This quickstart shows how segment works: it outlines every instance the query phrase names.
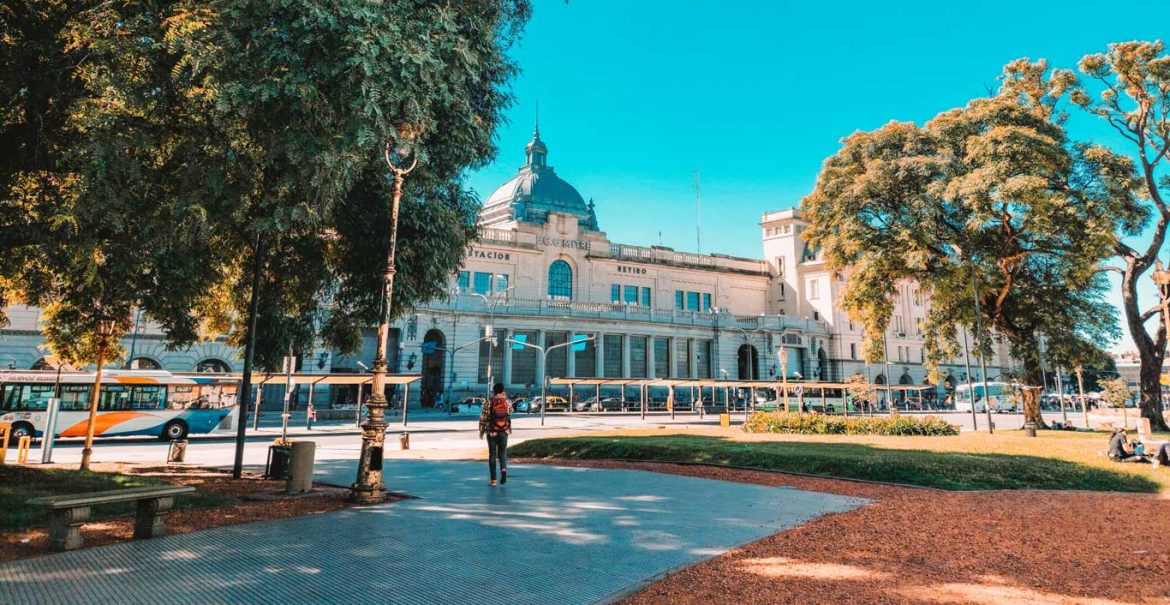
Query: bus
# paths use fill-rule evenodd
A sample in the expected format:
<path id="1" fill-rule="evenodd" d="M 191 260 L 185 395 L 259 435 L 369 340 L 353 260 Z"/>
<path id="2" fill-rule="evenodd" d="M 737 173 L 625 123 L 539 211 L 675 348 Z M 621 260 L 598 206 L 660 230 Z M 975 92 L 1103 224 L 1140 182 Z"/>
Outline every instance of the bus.
<path id="1" fill-rule="evenodd" d="M 236 378 L 229 375 L 177 375 L 164 371 L 108 370 L 103 372 L 94 432 L 95 437 L 154 436 L 164 440 L 182 440 L 190 434 L 206 434 L 220 426 L 233 411 Z M 13 441 L 25 436 L 37 438 L 44 436 L 49 400 L 59 393 L 60 405 L 55 428 L 56 437 L 84 437 L 87 429 L 92 389 L 95 378 L 94 372 L 12 371 L 0 373 L 0 423 L 10 423 Z"/>
<path id="2" fill-rule="evenodd" d="M 986 412 L 988 399 L 993 412 L 1002 412 L 1015 411 L 1017 407 L 1017 399 L 1014 394 L 1019 392 L 1020 386 L 1015 383 L 1009 383 L 994 381 L 990 381 L 985 384 L 990 397 L 985 397 L 984 382 L 980 381 L 972 384 L 975 395 L 975 412 Z M 971 411 L 972 403 L 970 394 L 971 388 L 964 383 L 955 388 L 953 395 L 955 410 L 960 412 Z"/>

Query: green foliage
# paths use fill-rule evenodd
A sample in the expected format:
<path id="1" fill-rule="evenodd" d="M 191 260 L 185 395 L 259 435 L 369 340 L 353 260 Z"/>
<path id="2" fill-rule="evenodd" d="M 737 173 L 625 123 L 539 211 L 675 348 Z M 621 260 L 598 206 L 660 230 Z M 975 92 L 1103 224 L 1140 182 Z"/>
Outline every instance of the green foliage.
<path id="1" fill-rule="evenodd" d="M 1113 308 L 1103 298 L 1109 284 L 1099 272 L 1101 262 L 1113 254 L 1114 232 L 1139 224 L 1144 215 L 1134 199 L 1135 178 L 1131 163 L 1103 148 L 1077 144 L 1067 138 L 1053 104 L 1071 84 L 1067 72 L 1048 72 L 1045 63 L 1015 62 L 1006 68 L 1003 89 L 994 97 L 973 100 L 964 108 L 943 112 L 923 126 L 893 122 L 875 131 L 856 133 L 845 139 L 841 150 L 826 161 L 814 191 L 802 201 L 809 244 L 820 249 L 829 269 L 848 278 L 840 299 L 842 308 L 864 327 L 867 360 L 879 361 L 897 287 L 912 280 L 930 297 L 931 304 L 923 321 L 926 361 L 932 379 L 938 379 L 938 365 L 958 355 L 958 328 L 975 326 L 973 281 L 978 283 L 981 323 L 1009 342 L 1013 356 L 1023 361 L 1028 384 L 1040 384 L 1039 337 L 1071 357 L 1117 337 Z M 990 356 L 992 332 L 975 330 L 976 345 Z M 1039 410 L 1033 397 L 1028 410 L 1038 418 Z"/>
<path id="2" fill-rule="evenodd" d="M 945 436 L 958 434 L 958 428 L 937 417 L 929 416 L 922 418 L 902 415 L 887 417 L 850 417 L 830 415 L 778 412 L 758 412 L 750 415 L 743 426 L 744 432 L 765 433 L 821 434 L 925 436 Z"/>
<path id="3" fill-rule="evenodd" d="M 878 400 L 878 395 L 876 387 L 869 383 L 867 378 L 858 373 L 846 380 L 846 389 L 855 407 L 859 407 L 862 404 L 875 405 Z"/>
<path id="4" fill-rule="evenodd" d="M 678 435 L 644 437 L 588 437 L 531 439 L 509 449 L 512 457 L 596 460 L 619 460 L 673 462 L 726 465 L 766 470 L 899 483 L 953 490 L 1012 489 L 1089 490 L 1156 493 L 1161 486 L 1147 477 L 1046 457 L 999 454 L 928 451 L 920 449 L 893 449 L 842 442 L 781 441 L 742 442 L 712 437 Z"/>
<path id="5" fill-rule="evenodd" d="M 338 313 L 324 334 L 343 349 L 354 349 L 357 327 L 376 315 L 378 287 L 368 288 L 367 264 L 386 259 L 389 199 L 383 146 L 413 141 L 421 164 L 408 181 L 399 236 L 401 253 L 394 305 L 396 313 L 440 295 L 473 235 L 477 204 L 461 183 L 465 169 L 486 164 L 495 154 L 493 135 L 511 98 L 505 87 L 518 69 L 505 53 L 529 16 L 526 0 L 475 0 L 439 6 L 410 0 L 317 2 L 308 0 L 165 0 L 113 2 L 15 2 L 0 10 L 0 143 L 7 151 L 0 160 L 0 305 L 17 301 L 47 308 L 46 335 L 58 353 L 76 362 L 88 361 L 127 330 L 135 306 L 163 327 L 173 348 L 225 331 L 236 344 L 243 340 L 250 286 L 249 259 L 264 250 L 257 364 L 272 369 L 289 348 L 308 349 L 323 322 L 318 309 L 335 302 Z M 99 324 L 113 322 L 113 338 L 97 338 Z"/>
<path id="6" fill-rule="evenodd" d="M 1119 378 L 1108 379 L 1100 381 L 1100 385 L 1102 389 L 1102 400 L 1111 407 L 1118 408 L 1124 408 L 1130 400 L 1132 395 L 1124 378 L 1118 377 Z"/>

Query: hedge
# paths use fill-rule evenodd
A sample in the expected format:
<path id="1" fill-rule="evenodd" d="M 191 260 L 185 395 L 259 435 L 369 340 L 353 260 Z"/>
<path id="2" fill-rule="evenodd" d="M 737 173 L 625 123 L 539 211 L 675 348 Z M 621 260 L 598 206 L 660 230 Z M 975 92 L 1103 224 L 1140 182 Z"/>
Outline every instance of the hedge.
<path id="1" fill-rule="evenodd" d="M 918 417 L 901 415 L 889 417 L 848 417 L 833 415 L 807 414 L 778 411 L 752 413 L 742 427 L 745 432 L 762 433 L 825 434 L 918 436 L 950 436 L 959 434 L 958 428 L 937 417 L 932 416 Z"/>

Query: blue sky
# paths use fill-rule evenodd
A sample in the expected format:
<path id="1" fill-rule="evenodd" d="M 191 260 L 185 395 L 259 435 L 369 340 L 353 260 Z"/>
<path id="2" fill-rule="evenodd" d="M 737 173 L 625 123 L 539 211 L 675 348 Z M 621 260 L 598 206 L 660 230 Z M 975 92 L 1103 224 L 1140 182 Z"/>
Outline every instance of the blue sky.
<path id="1" fill-rule="evenodd" d="M 811 190 L 822 161 L 837 150 L 841 137 L 895 120 L 923 121 L 993 90 L 1002 65 L 1018 57 L 1047 58 L 1053 66 L 1074 67 L 1081 55 L 1104 50 L 1110 41 L 1169 38 L 1170 4 L 1164 0 L 1038 3 L 989 1 L 978 3 L 912 2 L 723 2 L 625 0 L 534 0 L 534 13 L 523 40 L 511 51 L 523 70 L 513 87 L 517 101 L 499 135 L 498 161 L 470 175 L 469 183 L 483 198 L 516 173 L 539 101 L 542 139 L 549 145 L 549 163 L 587 198 L 595 199 L 600 227 L 614 241 L 642 245 L 662 243 L 683 251 L 696 249 L 694 171 L 702 172 L 702 250 L 757 258 L 762 251 L 757 224 L 762 211 L 792 207 Z M 1090 118 L 1075 115 L 1069 126 L 1074 136 L 1119 144 L 1109 130 Z"/>

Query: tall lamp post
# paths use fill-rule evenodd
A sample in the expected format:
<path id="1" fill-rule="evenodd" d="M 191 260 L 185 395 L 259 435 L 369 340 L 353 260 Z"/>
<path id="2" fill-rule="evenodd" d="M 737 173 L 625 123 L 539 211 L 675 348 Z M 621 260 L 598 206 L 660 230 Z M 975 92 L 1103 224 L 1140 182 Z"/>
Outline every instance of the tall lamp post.
<path id="1" fill-rule="evenodd" d="M 970 270 L 975 314 L 975 330 L 974 343 L 979 349 L 979 356 L 984 390 L 985 408 L 989 434 L 995 433 L 991 415 L 990 398 L 986 359 L 986 355 L 980 344 L 980 336 L 983 330 L 982 326 L 981 309 L 979 299 L 979 288 L 973 259 L 968 257 L 966 260 Z M 955 244 L 951 244 L 952 248 L 961 256 L 964 254 L 962 248 Z M 972 407 L 975 400 L 972 392 Z"/>
<path id="2" fill-rule="evenodd" d="M 109 346 L 109 342 L 114 332 L 115 324 L 114 320 L 104 319 L 98 321 L 98 333 L 99 339 L 96 363 L 96 374 L 91 393 L 90 408 L 86 428 L 86 436 L 80 464 L 80 470 L 86 471 L 90 468 L 93 440 L 95 432 L 96 416 L 99 406 L 103 368 L 106 353 Z"/>
<path id="3" fill-rule="evenodd" d="M 490 339 L 494 334 L 494 316 L 497 306 L 501 300 L 505 300 L 508 293 L 516 287 L 512 286 L 498 292 L 489 292 L 488 294 L 476 293 L 470 295 L 479 298 L 483 300 L 485 304 L 489 306 L 489 322 L 485 331 L 484 339 Z M 489 350 L 487 372 L 487 388 L 490 395 L 493 384 L 493 372 L 492 374 L 494 348 L 497 341 L 493 339 L 490 343 Z M 489 291 L 494 285 L 494 277 L 489 282 Z"/>
<path id="4" fill-rule="evenodd" d="M 367 403 L 367 419 L 362 425 L 362 444 L 356 480 L 351 488 L 350 499 L 360 503 L 374 503 L 383 500 L 383 459 L 386 425 L 383 413 L 387 405 L 385 390 L 387 367 L 387 353 L 394 281 L 399 209 L 404 179 L 417 165 L 418 158 L 414 151 L 412 142 L 395 149 L 388 140 L 384 149 L 385 160 L 393 176 L 389 254 L 383 276 L 383 301 L 377 333 L 376 357 L 374 361 L 371 394 Z M 406 157 L 411 157 L 410 163 L 405 163 Z"/>
<path id="5" fill-rule="evenodd" d="M 583 345 L 587 342 L 596 339 L 596 335 L 580 339 L 570 338 L 565 342 L 545 347 L 540 345 L 529 343 L 523 339 L 506 339 L 506 342 L 511 343 L 513 347 L 524 348 L 531 348 L 536 350 L 540 356 L 541 360 L 541 367 L 547 368 L 547 353 L 558 348 L 579 345 Z M 541 425 L 543 426 L 545 422 L 545 411 L 547 407 L 547 398 L 546 394 L 547 378 L 547 369 L 545 375 L 541 380 Z"/>
<path id="6" fill-rule="evenodd" d="M 780 371 L 782 383 L 784 412 L 788 412 L 788 400 L 787 377 L 788 354 L 787 350 L 784 346 L 780 346 L 777 351 L 780 364 Z"/>

